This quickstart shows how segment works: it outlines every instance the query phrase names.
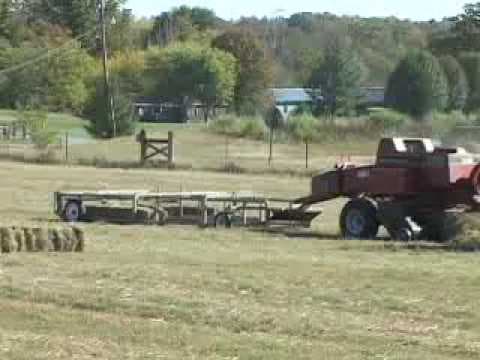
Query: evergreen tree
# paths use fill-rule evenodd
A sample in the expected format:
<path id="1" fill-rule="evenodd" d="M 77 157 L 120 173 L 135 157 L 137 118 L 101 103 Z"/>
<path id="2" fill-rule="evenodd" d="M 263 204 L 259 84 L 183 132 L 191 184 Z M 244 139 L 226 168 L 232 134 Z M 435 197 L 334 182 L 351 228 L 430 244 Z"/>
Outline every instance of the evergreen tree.
<path id="1" fill-rule="evenodd" d="M 480 109 L 480 53 L 464 53 L 459 56 L 459 61 L 463 67 L 467 76 L 467 78 L 470 90 L 469 95 L 465 109 L 468 112 L 472 112 L 476 111 Z"/>
<path id="2" fill-rule="evenodd" d="M 402 112 L 407 113 L 419 120 L 422 120 L 434 110 L 445 110 L 447 105 L 449 92 L 447 80 L 443 70 L 438 61 L 432 54 L 426 51 L 413 51 L 408 54 L 398 65 L 390 77 L 388 83 L 386 93 L 387 103 L 395 109 Z"/>

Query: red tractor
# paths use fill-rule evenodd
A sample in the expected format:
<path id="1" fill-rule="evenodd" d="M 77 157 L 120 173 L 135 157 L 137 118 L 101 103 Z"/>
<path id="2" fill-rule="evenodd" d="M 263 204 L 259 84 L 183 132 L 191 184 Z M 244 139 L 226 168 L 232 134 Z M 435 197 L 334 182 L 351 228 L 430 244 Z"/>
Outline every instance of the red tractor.
<path id="1" fill-rule="evenodd" d="M 339 197 L 346 197 L 351 199 L 343 208 L 340 219 L 340 227 L 344 237 L 358 239 L 372 239 L 376 237 L 380 226 L 384 226 L 393 239 L 410 240 L 418 236 L 431 240 L 442 240 L 438 225 L 442 223 L 450 211 L 480 211 L 480 159 L 461 148 L 450 148 L 436 147 L 430 139 L 385 138 L 380 141 L 375 165 L 359 166 L 351 164 L 343 164 L 330 171 L 313 178 L 311 196 L 297 200 L 303 208 Z"/>

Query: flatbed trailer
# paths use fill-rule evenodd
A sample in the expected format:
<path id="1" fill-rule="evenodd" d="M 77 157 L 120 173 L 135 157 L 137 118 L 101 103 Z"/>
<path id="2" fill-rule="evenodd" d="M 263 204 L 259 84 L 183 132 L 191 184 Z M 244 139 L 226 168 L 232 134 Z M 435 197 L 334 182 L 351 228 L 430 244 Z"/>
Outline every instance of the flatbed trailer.
<path id="1" fill-rule="evenodd" d="M 141 223 L 161 225 L 170 224 L 197 224 L 202 227 L 263 226 L 285 225 L 306 227 L 310 227 L 311 223 L 322 212 L 318 210 L 310 210 L 294 204 L 293 200 L 274 198 L 268 198 L 260 194 L 249 192 L 152 192 L 144 190 L 124 190 L 122 191 L 73 191 L 55 192 L 54 197 L 54 212 L 63 219 L 70 222 L 83 221 L 102 221 L 118 223 Z"/>

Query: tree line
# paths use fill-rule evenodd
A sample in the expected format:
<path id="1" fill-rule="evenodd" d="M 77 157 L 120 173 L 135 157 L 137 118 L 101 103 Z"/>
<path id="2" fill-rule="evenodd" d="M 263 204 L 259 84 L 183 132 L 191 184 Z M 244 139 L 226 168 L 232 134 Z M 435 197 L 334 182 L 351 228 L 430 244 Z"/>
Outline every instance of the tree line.
<path id="1" fill-rule="evenodd" d="M 140 95 L 156 95 L 182 106 L 199 99 L 206 106 L 205 119 L 217 104 L 226 104 L 237 114 L 255 114 L 270 106 L 271 100 L 265 90 L 270 87 L 292 86 L 319 89 L 324 100 L 317 112 L 332 114 L 355 114 L 363 86 L 386 86 L 386 105 L 424 120 L 433 110 L 476 112 L 480 105 L 479 15 L 480 3 L 467 5 L 463 14 L 438 22 L 412 22 L 389 18 L 340 17 L 330 14 L 299 13 L 286 18 L 242 18 L 233 22 L 224 21 L 209 9 L 181 6 L 149 19 L 135 19 L 123 0 L 106 0 L 108 47 L 112 56 L 111 67 L 119 134 L 132 132 L 132 99 Z M 108 137 L 112 135 L 103 104 L 102 76 L 96 34 L 96 18 L 95 0 L 0 0 L 0 107 L 14 108 L 45 107 L 50 111 L 68 111 L 92 119 L 90 130 L 97 135 Z M 36 58 L 40 60 L 12 71 L 8 70 Z"/>

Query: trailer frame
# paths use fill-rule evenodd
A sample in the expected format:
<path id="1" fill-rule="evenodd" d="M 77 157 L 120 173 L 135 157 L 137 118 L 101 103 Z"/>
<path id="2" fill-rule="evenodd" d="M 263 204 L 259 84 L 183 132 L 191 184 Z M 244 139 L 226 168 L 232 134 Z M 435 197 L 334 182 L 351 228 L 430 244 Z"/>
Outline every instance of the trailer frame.
<path id="1" fill-rule="evenodd" d="M 311 223 L 322 212 L 318 210 L 311 210 L 294 204 L 294 200 L 278 198 L 269 198 L 253 192 L 154 192 L 143 190 L 122 190 L 120 191 L 60 191 L 54 193 L 54 212 L 66 221 L 94 221 L 103 220 L 108 222 L 133 223 L 144 223 L 160 225 L 171 224 L 196 224 L 202 227 L 263 226 L 286 225 L 294 227 L 310 227 Z"/>

